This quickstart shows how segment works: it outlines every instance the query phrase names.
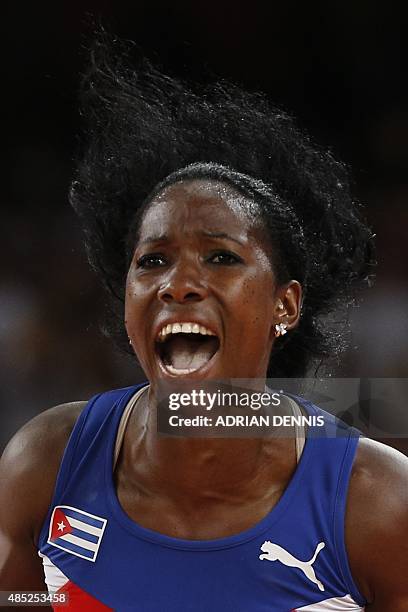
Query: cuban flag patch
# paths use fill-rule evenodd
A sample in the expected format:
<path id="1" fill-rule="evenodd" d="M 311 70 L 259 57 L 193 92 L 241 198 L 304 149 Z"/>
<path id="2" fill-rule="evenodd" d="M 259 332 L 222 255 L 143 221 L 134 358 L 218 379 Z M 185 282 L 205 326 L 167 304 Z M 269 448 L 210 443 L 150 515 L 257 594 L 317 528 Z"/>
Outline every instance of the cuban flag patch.
<path id="1" fill-rule="evenodd" d="M 56 506 L 53 511 L 50 522 L 48 543 L 69 553 L 90 561 L 95 562 L 106 525 L 108 521 L 103 518 L 70 506 Z"/>

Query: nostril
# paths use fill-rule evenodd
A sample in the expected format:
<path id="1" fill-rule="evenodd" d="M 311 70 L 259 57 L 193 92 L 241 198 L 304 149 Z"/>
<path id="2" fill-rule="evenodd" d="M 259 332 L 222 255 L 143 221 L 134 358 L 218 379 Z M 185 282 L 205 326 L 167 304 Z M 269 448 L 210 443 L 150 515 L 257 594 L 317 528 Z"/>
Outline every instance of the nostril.
<path id="1" fill-rule="evenodd" d="M 172 301 L 173 300 L 173 296 L 169 293 L 164 293 L 160 295 L 160 297 L 163 301 L 168 302 Z"/>
<path id="2" fill-rule="evenodd" d="M 198 293 L 194 292 L 188 292 L 184 297 L 184 299 L 185 301 L 194 300 L 200 299 L 200 295 Z"/>
<path id="3" fill-rule="evenodd" d="M 161 300 L 166 302 L 177 301 L 181 302 L 196 301 L 202 299 L 199 293 L 191 291 L 185 293 L 179 294 L 176 292 L 165 292 L 160 295 Z"/>

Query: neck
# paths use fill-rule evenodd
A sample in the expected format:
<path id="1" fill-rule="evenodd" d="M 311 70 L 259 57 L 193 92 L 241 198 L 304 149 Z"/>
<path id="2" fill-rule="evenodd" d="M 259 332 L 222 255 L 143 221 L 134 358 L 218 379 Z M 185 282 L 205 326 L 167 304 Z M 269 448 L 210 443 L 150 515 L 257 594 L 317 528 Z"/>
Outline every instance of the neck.
<path id="1" fill-rule="evenodd" d="M 257 498 L 265 489 L 265 483 L 271 488 L 271 483 L 277 488 L 284 487 L 296 467 L 295 444 L 293 438 L 274 437 L 242 438 L 195 438 L 166 436 L 157 433 L 157 404 L 154 392 L 150 389 L 149 394 L 145 393 L 140 399 L 129 424 L 130 442 L 128 446 L 127 461 L 139 488 L 144 489 L 151 494 L 167 495 L 173 498 L 189 499 L 191 503 L 211 499 L 235 500 Z"/>

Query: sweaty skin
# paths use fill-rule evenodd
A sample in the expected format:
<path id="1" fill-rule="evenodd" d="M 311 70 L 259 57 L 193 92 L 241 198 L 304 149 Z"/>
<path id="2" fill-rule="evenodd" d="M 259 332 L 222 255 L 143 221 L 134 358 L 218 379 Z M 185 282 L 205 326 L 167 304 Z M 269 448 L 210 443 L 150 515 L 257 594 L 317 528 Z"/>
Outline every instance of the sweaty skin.
<path id="1" fill-rule="evenodd" d="M 289 328 L 297 326 L 301 296 L 301 288 L 295 280 L 278 287 L 273 267 L 273 246 L 268 243 L 260 226 L 250 214 L 244 198 L 224 184 L 201 180 L 175 184 L 164 191 L 148 206 L 135 240 L 135 252 L 128 275 L 126 291 L 126 326 L 137 356 L 151 384 L 150 392 L 132 413 L 125 435 L 115 474 L 118 497 L 127 514 L 143 526 L 174 537 L 198 539 L 213 539 L 231 535 L 249 528 L 264 517 L 279 500 L 296 469 L 295 443 L 290 439 L 158 439 L 151 421 L 158 380 L 170 374 L 163 371 L 155 346 L 156 334 L 167 319 L 197 320 L 216 332 L 220 348 L 207 365 L 194 374 L 193 378 L 264 378 L 274 340 L 274 325 L 284 320 Z M 379 443 L 363 439 L 359 444 L 350 482 L 345 523 L 345 537 L 352 574 L 362 593 L 370 603 L 366 609 L 372 612 L 406 612 L 408 608 L 408 538 L 408 460 L 398 452 Z M 36 545 L 51 499 L 59 465 L 70 433 L 85 403 L 78 402 L 54 408 L 41 414 L 20 430 L 8 445 L 0 464 L 0 590 L 44 590 L 44 577 Z"/>
<path id="2" fill-rule="evenodd" d="M 250 204 L 231 188 L 223 185 L 196 180 L 172 185 L 157 196 L 146 211 L 137 234 L 134 256 L 127 277 L 125 322 L 133 348 L 154 392 L 157 379 L 173 378 L 161 369 L 157 355 L 153 349 L 156 336 L 165 323 L 179 321 L 196 321 L 211 329 L 218 337 L 221 345 L 209 371 L 192 373 L 190 377 L 194 380 L 232 378 L 265 378 L 272 346 L 275 336 L 274 324 L 284 321 L 290 329 L 297 324 L 301 292 L 299 283 L 292 281 L 283 287 L 277 287 L 271 259 L 271 247 L 264 236 L 260 226 L 246 210 Z M 284 302 L 284 309 L 278 312 L 277 308 L 279 297 Z"/>

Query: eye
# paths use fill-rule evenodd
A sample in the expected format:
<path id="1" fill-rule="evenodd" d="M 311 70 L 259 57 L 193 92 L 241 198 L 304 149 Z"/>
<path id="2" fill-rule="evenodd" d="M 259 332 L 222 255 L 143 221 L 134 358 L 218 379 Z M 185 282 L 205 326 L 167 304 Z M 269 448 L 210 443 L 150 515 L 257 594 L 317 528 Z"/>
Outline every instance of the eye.
<path id="1" fill-rule="evenodd" d="M 159 253 L 151 253 L 153 254 L 148 254 L 141 257 L 137 260 L 137 267 L 139 268 L 150 269 L 167 265 L 167 259 L 163 254 Z"/>
<path id="2" fill-rule="evenodd" d="M 218 251 L 209 256 L 207 260 L 210 264 L 211 263 L 218 265 L 234 265 L 242 262 L 243 260 L 237 255 L 229 251 L 221 250 L 223 251 Z"/>

